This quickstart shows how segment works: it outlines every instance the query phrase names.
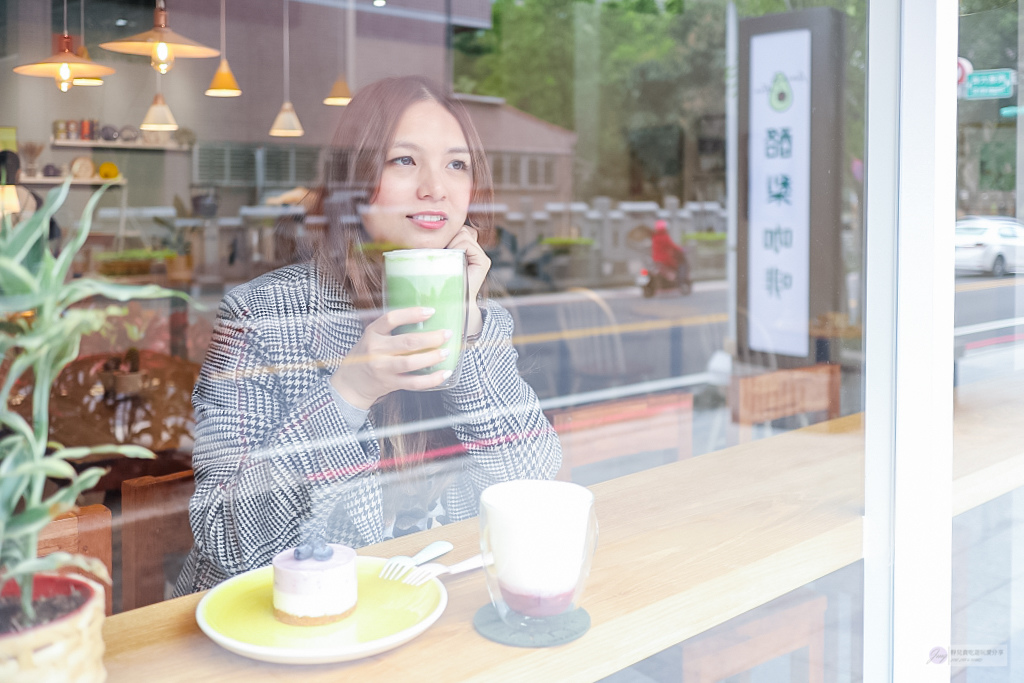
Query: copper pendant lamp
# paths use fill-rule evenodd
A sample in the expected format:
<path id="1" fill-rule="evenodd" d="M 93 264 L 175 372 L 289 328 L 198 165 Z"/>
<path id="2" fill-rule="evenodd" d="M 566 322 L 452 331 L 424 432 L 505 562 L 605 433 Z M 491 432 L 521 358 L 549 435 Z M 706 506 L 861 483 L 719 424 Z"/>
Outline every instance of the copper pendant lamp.
<path id="1" fill-rule="evenodd" d="M 212 97 L 239 97 L 242 93 L 226 59 L 226 0 L 221 0 L 221 21 L 220 48 L 221 58 L 219 66 L 205 94 Z"/>
<path id="2" fill-rule="evenodd" d="M 208 58 L 220 56 L 220 52 L 176 33 L 168 27 L 166 0 L 156 0 L 154 15 L 154 25 L 151 30 L 118 40 L 99 44 L 102 48 L 124 54 L 147 55 L 151 56 L 151 66 L 161 74 L 165 74 L 171 69 L 176 58 Z"/>
<path id="3" fill-rule="evenodd" d="M 67 30 L 67 0 L 64 0 L 64 32 L 61 38 L 60 51 L 39 62 L 14 67 L 13 72 L 23 75 L 54 78 L 58 87 L 62 92 L 66 92 L 72 87 L 74 79 L 78 78 L 99 77 L 114 74 L 115 70 L 74 54 L 71 49 L 72 41 Z"/>

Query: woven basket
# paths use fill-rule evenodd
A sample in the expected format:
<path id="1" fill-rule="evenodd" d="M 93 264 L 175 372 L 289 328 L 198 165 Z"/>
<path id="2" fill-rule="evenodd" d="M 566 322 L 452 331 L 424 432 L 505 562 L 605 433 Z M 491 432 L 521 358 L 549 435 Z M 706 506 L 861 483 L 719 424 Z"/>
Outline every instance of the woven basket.
<path id="1" fill-rule="evenodd" d="M 89 599 L 74 612 L 54 621 L 20 633 L 0 636 L 0 681 L 7 683 L 47 683 L 51 682 L 102 683 L 107 678 L 103 664 L 104 644 L 102 639 L 105 599 L 102 586 L 81 576 L 36 575 L 36 594 L 47 584 L 75 585 L 80 590 L 90 594 Z M 54 592 L 69 592 L 58 587 Z"/>

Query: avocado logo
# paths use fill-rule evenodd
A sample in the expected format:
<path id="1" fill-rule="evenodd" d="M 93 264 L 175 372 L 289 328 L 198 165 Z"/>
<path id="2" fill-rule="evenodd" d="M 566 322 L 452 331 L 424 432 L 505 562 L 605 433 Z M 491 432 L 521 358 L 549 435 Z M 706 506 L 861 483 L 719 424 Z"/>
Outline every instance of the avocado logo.
<path id="1" fill-rule="evenodd" d="M 772 108 L 778 112 L 783 112 L 789 109 L 792 103 L 793 96 L 790 84 L 784 73 L 776 72 L 769 96 L 769 101 Z"/>

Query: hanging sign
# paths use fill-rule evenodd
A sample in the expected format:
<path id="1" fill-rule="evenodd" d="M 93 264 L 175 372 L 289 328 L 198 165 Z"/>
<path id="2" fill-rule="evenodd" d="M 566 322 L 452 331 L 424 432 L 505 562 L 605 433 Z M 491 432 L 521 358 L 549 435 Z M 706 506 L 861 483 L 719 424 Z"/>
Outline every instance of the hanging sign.
<path id="1" fill-rule="evenodd" d="M 794 356 L 806 356 L 808 351 L 810 227 L 810 119 L 811 32 L 805 29 L 752 36 L 750 43 L 749 113 L 748 258 L 749 346 L 752 350 Z"/>
<path id="2" fill-rule="evenodd" d="M 834 318 L 844 310 L 848 294 L 842 252 L 843 181 L 847 156 L 843 136 L 845 53 L 845 16 L 830 8 L 816 8 L 740 20 L 738 24 L 738 109 L 737 134 L 742 142 L 736 163 L 739 189 L 737 200 L 736 305 L 736 343 L 738 357 L 746 364 L 776 368 L 799 367 L 830 360 L 828 342 L 822 343 L 814 321 Z"/>

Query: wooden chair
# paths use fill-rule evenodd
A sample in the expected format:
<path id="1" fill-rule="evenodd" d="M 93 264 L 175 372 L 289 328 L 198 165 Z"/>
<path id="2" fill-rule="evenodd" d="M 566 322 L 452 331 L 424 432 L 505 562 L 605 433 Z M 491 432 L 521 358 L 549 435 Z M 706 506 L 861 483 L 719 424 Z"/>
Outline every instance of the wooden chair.
<path id="1" fill-rule="evenodd" d="M 573 392 L 581 391 L 588 386 L 602 388 L 611 380 L 617 380 L 627 376 L 627 362 L 618 322 L 610 306 L 592 290 L 584 288 L 571 288 L 570 292 L 582 294 L 584 299 L 567 302 L 556 306 L 556 314 L 568 353 L 568 368 L 563 368 L 563 372 L 571 371 L 572 375 L 569 389 Z"/>
<path id="2" fill-rule="evenodd" d="M 38 555 L 43 556 L 59 551 L 84 555 L 98 559 L 106 566 L 108 573 L 112 573 L 112 552 L 111 511 L 103 505 L 90 505 L 85 507 L 81 507 L 59 516 L 43 528 L 38 537 Z M 106 585 L 106 615 L 112 614 L 112 589 Z"/>
<path id="3" fill-rule="evenodd" d="M 146 476 L 122 482 L 122 610 L 129 610 L 162 601 L 165 595 L 164 559 L 166 555 L 187 553 L 192 548 L 193 538 L 189 521 L 189 501 L 195 489 L 194 473 L 190 470 L 158 477 Z"/>
<path id="4" fill-rule="evenodd" d="M 798 675 L 796 666 L 791 668 L 791 680 L 806 680 L 810 683 L 824 683 L 824 640 L 827 597 L 802 588 L 765 606 L 712 629 L 683 643 L 683 683 L 713 683 L 748 671 L 758 665 L 784 655 L 791 655 L 807 647 L 807 676 Z"/>
<path id="5" fill-rule="evenodd" d="M 840 366 L 836 364 L 819 364 L 802 368 L 775 371 L 751 376 L 733 376 L 730 390 L 733 421 L 739 424 L 739 441 L 752 441 L 752 425 L 811 412 L 826 411 L 830 420 L 840 416 L 840 395 L 841 381 Z"/>
<path id="6" fill-rule="evenodd" d="M 556 477 L 561 480 L 571 480 L 573 468 L 652 450 L 673 450 L 679 460 L 692 456 L 692 443 L 693 395 L 688 393 L 672 392 L 660 394 L 619 399 L 561 409 L 550 409 L 547 414 L 559 436 L 563 452 L 562 466 Z"/>

